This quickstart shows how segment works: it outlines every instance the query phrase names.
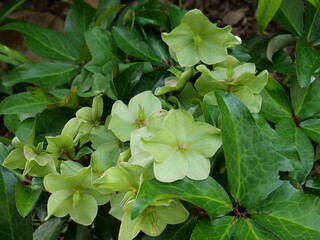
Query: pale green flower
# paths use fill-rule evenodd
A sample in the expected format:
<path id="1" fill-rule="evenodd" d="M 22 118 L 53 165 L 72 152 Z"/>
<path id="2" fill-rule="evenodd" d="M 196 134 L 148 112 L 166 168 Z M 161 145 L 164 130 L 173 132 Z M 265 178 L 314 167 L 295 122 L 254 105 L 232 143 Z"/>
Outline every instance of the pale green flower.
<path id="1" fill-rule="evenodd" d="M 154 174 L 157 180 L 164 182 L 172 182 L 183 178 L 186 176 L 195 180 L 201 180 L 205 179 L 209 176 L 210 168 L 210 163 L 209 158 L 218 150 L 222 143 L 220 132 L 220 130 L 206 123 L 200 122 L 195 122 L 191 114 L 183 110 L 174 110 L 169 113 L 162 128 L 150 139 L 141 139 L 141 147 L 152 155 L 154 159 L 153 165 L 154 169 Z"/>
<path id="2" fill-rule="evenodd" d="M 54 160 L 50 154 L 46 153 L 43 149 L 43 143 L 39 143 L 37 147 L 35 147 L 29 144 L 24 144 L 16 137 L 12 140 L 12 144 L 15 148 L 9 154 L 3 162 L 3 166 L 9 169 L 14 169 L 18 168 L 20 169 L 24 169 L 23 175 L 29 174 L 31 176 L 38 177 L 42 177 L 50 173 L 56 173 L 56 168 Z"/>
<path id="3" fill-rule="evenodd" d="M 186 68 L 184 72 L 182 72 L 176 69 L 172 68 L 168 71 L 171 71 L 176 76 L 172 76 L 165 79 L 165 86 L 161 87 L 158 87 L 155 92 L 155 95 L 160 95 L 164 94 L 168 92 L 175 91 L 181 91 L 182 89 L 189 80 L 193 75 L 194 73 L 193 68 L 189 67 L 191 68 Z"/>
<path id="4" fill-rule="evenodd" d="M 189 67 L 194 65 L 201 61 L 207 64 L 214 64 L 223 61 L 227 55 L 227 46 L 233 44 L 239 44 L 241 41 L 231 34 L 231 27 L 220 28 L 210 22 L 206 16 L 199 10 L 196 9 L 188 12 L 182 19 L 182 23 L 169 33 L 163 33 L 162 38 L 168 45 L 171 50 L 176 56 L 177 60 L 182 67 Z"/>
<path id="5" fill-rule="evenodd" d="M 48 201 L 48 215 L 47 220 L 52 215 L 59 217 L 65 217 L 68 213 L 75 222 L 85 225 L 90 225 L 93 221 L 97 213 L 98 208 L 97 205 L 101 205 L 106 203 L 110 200 L 110 195 L 102 194 L 96 190 L 91 183 L 92 179 L 91 168 L 83 168 L 74 175 L 60 174 L 50 174 L 44 177 L 44 185 L 46 190 L 52 193 Z"/>
<path id="6" fill-rule="evenodd" d="M 214 104 L 216 104 L 215 96 L 213 91 L 220 90 L 232 93 L 236 96 L 248 107 L 251 112 L 256 113 L 260 111 L 262 99 L 260 93 L 264 88 L 267 83 L 268 77 L 268 72 L 264 71 L 256 76 L 256 68 L 254 63 L 241 63 L 232 56 L 228 56 L 226 60 L 220 63 L 215 65 L 213 71 L 211 71 L 204 65 L 199 65 L 197 68 L 202 74 L 195 83 L 195 86 L 201 95 L 205 95 L 205 101 L 210 100 Z"/>
<path id="7" fill-rule="evenodd" d="M 131 133 L 135 130 L 143 127 L 148 124 L 148 118 L 153 112 L 157 110 L 161 110 L 161 103 L 159 99 L 153 95 L 151 91 L 146 91 L 137 95 L 130 100 L 128 106 L 119 100 L 114 103 L 111 114 L 111 118 L 108 128 L 123 142 L 130 140 Z"/>
<path id="8" fill-rule="evenodd" d="M 164 230 L 168 224 L 178 224 L 183 222 L 187 220 L 189 214 L 182 204 L 176 200 L 169 199 L 163 200 L 155 201 L 150 205 L 136 218 L 132 220 L 131 216 L 131 212 L 134 200 L 129 201 L 124 208 L 124 214 L 121 220 L 121 224 L 119 234 L 119 240 L 130 240 L 134 238 L 141 231 L 150 236 L 159 236 Z"/>

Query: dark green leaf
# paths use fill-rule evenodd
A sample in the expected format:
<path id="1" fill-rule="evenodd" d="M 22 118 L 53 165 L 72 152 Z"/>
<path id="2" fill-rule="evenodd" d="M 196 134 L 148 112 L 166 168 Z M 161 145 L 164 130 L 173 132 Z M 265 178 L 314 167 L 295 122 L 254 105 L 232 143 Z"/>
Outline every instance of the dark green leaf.
<path id="1" fill-rule="evenodd" d="M 248 207 L 255 206 L 259 201 L 264 199 L 274 190 L 281 185 L 278 174 L 279 168 L 279 164 L 276 160 L 276 154 L 271 142 L 266 134 L 257 127 L 254 119 L 244 104 L 233 95 L 229 93 L 218 91 L 216 95 L 222 117 L 222 137 L 224 152 L 227 168 L 229 190 L 235 200 L 239 202 L 241 206 Z"/>
<path id="2" fill-rule="evenodd" d="M 0 28 L 1 31 L 6 30 L 14 30 L 18 31 L 22 33 L 26 39 L 26 42 L 31 51 L 37 55 L 46 58 L 54 60 L 63 61 L 74 62 L 78 59 L 80 54 L 77 50 L 73 43 L 64 36 L 52 30 L 27 23 L 23 22 L 13 22 L 6 25 Z"/>
<path id="3" fill-rule="evenodd" d="M 137 63 L 132 65 L 123 71 L 113 80 L 115 88 L 116 88 L 117 94 L 118 99 L 123 99 L 121 100 L 129 101 L 129 95 L 131 90 L 139 81 L 143 73 L 144 64 L 142 63 Z"/>
<path id="4" fill-rule="evenodd" d="M 24 218 L 20 215 L 16 208 L 15 203 L 15 189 L 16 179 L 11 172 L 3 167 L 2 164 L 8 153 L 4 145 L 0 143 L 0 214 L 0 239 L 7 240 L 32 240 L 32 223 L 30 214 Z"/>
<path id="5" fill-rule="evenodd" d="M 298 37 L 294 37 L 290 34 L 283 34 L 273 37 L 269 42 L 267 48 L 267 53 L 266 51 L 267 58 L 271 61 L 272 61 L 273 55 L 278 51 L 286 47 L 295 45 L 297 38 Z"/>
<path id="6" fill-rule="evenodd" d="M 166 12 L 165 12 L 161 10 L 141 10 L 143 11 L 139 11 L 136 15 L 136 21 L 143 26 L 144 25 L 152 24 L 153 25 L 157 25 L 163 28 L 164 30 L 169 31 L 170 31 L 170 24 L 169 17 Z"/>
<path id="7" fill-rule="evenodd" d="M 33 178 L 30 186 L 26 186 L 19 182 L 16 183 L 15 191 L 16 199 L 16 205 L 20 215 L 24 217 L 28 215 L 28 214 L 32 209 L 37 201 L 42 191 L 42 185 L 43 187 L 42 179 L 38 178 Z"/>
<path id="8" fill-rule="evenodd" d="M 13 114 L 11 115 L 5 115 L 4 118 L 4 123 L 7 129 L 11 131 L 13 133 L 15 133 L 22 121 L 19 117 L 19 115 Z"/>
<path id="9" fill-rule="evenodd" d="M 143 240 L 185 240 L 190 239 L 190 237 L 192 233 L 192 231 L 197 223 L 197 218 L 193 217 L 191 217 L 183 223 L 174 225 L 168 225 L 164 231 L 161 235 L 156 237 L 146 236 L 141 239 Z"/>
<path id="10" fill-rule="evenodd" d="M 35 135 L 35 119 L 33 118 L 30 118 L 26 119 L 20 123 L 15 133 L 15 134 L 19 139 L 22 142 L 26 144 L 33 144 Z"/>
<path id="11" fill-rule="evenodd" d="M 298 150 L 295 144 L 282 136 L 273 129 L 270 126 L 260 115 L 255 115 L 256 124 L 262 129 L 260 130 L 265 132 L 265 133 L 269 138 L 276 152 L 276 154 L 275 158 L 279 164 L 279 170 L 282 171 L 293 171 L 299 169 L 301 169 L 301 162 Z"/>
<path id="12" fill-rule="evenodd" d="M 36 230 L 33 235 L 33 240 L 57 240 L 62 231 L 65 227 L 67 223 L 67 218 L 62 219 L 60 218 L 53 217 L 48 221 L 39 226 Z"/>
<path id="13" fill-rule="evenodd" d="M 280 239 L 301 240 L 299 239 L 309 240 L 320 239 L 320 209 L 319 198 L 302 193 L 292 187 L 289 182 L 286 182 L 274 192 L 257 210 L 258 212 L 252 214 L 252 218 L 267 229 L 275 233 Z"/>
<path id="14" fill-rule="evenodd" d="M 232 224 L 233 220 L 233 216 L 224 216 L 224 217 L 211 220 L 200 220 L 196 226 L 193 232 L 191 240 L 227 240 L 231 239 L 232 236 L 234 231 L 234 228 Z"/>
<path id="15" fill-rule="evenodd" d="M 161 37 L 161 33 L 151 27 L 147 28 L 147 26 L 145 29 L 147 37 L 147 40 L 152 47 L 154 51 L 159 57 L 162 61 L 168 65 L 169 65 L 170 56 L 169 52 L 168 47 L 162 40 Z"/>
<path id="16" fill-rule="evenodd" d="M 172 30 L 173 29 L 182 23 L 181 22 L 182 17 L 188 12 L 184 9 L 180 8 L 176 6 L 171 5 L 170 8 L 169 16 L 171 25 Z"/>
<path id="17" fill-rule="evenodd" d="M 320 119 L 309 119 L 300 123 L 301 128 L 302 128 L 311 139 L 319 143 L 320 143 Z"/>
<path id="18" fill-rule="evenodd" d="M 99 0 L 98 5 L 97 14 L 96 12 L 97 19 L 94 25 L 95 26 L 99 26 L 103 28 L 104 29 L 108 29 L 110 25 L 111 25 L 114 18 L 116 17 L 118 12 L 121 8 L 125 7 L 125 5 L 120 5 L 120 0 Z"/>
<path id="19" fill-rule="evenodd" d="M 68 230 L 64 235 L 64 240 L 90 240 L 92 239 L 90 231 L 88 227 L 86 226 L 81 225 L 74 222 L 72 222 L 72 223 L 68 225 Z"/>
<path id="20" fill-rule="evenodd" d="M 319 174 L 315 174 L 311 176 L 306 183 L 306 187 L 312 188 L 314 189 L 318 189 L 319 191 L 320 187 L 320 176 Z"/>
<path id="21" fill-rule="evenodd" d="M 320 96 L 319 92 L 320 86 L 320 79 L 317 79 L 312 82 L 309 86 L 305 88 L 301 88 L 298 83 L 297 79 L 292 77 L 290 81 L 290 93 L 291 97 L 292 105 L 295 115 L 299 120 L 303 120 L 310 117 L 314 116 L 320 112 L 319 104 L 320 100 Z"/>
<path id="22" fill-rule="evenodd" d="M 149 61 L 157 65 L 163 65 L 163 63 L 161 59 L 157 54 L 152 47 L 144 37 L 138 32 L 134 30 L 122 27 L 113 27 L 113 36 L 119 47 L 119 48 L 127 54 L 138 58 L 145 61 Z"/>
<path id="23" fill-rule="evenodd" d="M 84 45 L 84 35 L 85 33 L 88 29 L 93 18 L 95 14 L 95 9 L 82 0 L 76 0 L 72 6 L 66 18 L 64 30 L 64 33 L 68 40 L 72 42 L 75 47 L 78 51 L 80 53 Z"/>
<path id="24" fill-rule="evenodd" d="M 165 67 L 162 67 L 155 69 L 152 71 L 142 75 L 138 83 L 134 86 L 130 92 L 130 96 L 131 98 L 138 94 L 138 93 L 149 90 L 155 90 L 156 87 L 158 82 L 160 82 L 170 73 L 166 70 L 169 68 Z"/>
<path id="25" fill-rule="evenodd" d="M 258 5 L 258 11 L 257 15 L 258 25 L 260 33 L 262 33 L 268 24 L 276 13 L 280 6 L 282 2 L 282 0 L 259 0 Z"/>
<path id="26" fill-rule="evenodd" d="M 26 1 L 27 0 L 11 0 L 10 2 L 5 5 L 5 6 L 1 8 L 0 13 L 0 23 L 11 13 Z"/>
<path id="27" fill-rule="evenodd" d="M 269 240 L 281 240 L 281 238 L 266 228 L 262 227 L 264 226 L 260 226 L 253 220 L 255 219 L 248 219 L 240 218 L 234 225 L 235 230 L 234 231 L 234 237 L 235 239 L 248 240 L 260 240 L 264 239 Z"/>
<path id="28" fill-rule="evenodd" d="M 92 231 L 98 238 L 100 240 L 114 240 L 118 239 L 118 234 L 120 225 L 120 221 L 116 219 L 112 216 L 109 214 L 107 214 L 108 209 L 105 204 L 104 206 L 99 207 L 99 209 L 98 214 L 94 220 L 94 228 Z"/>
<path id="29" fill-rule="evenodd" d="M 271 77 L 269 77 L 268 80 L 267 84 L 263 91 L 261 92 L 262 100 L 262 104 L 260 113 L 267 119 L 275 123 L 280 121 L 284 118 L 289 118 L 292 116 L 292 112 L 291 105 L 289 98 L 280 83 Z"/>
<path id="30" fill-rule="evenodd" d="M 36 127 L 35 131 L 36 133 L 35 144 L 36 144 L 42 141 L 45 141 L 45 136 L 55 136 L 60 134 L 64 126 L 67 122 L 69 120 L 73 117 L 75 117 L 75 114 L 76 110 L 67 108 L 60 107 L 55 109 L 50 110 L 46 110 L 38 115 L 37 114 L 36 121 Z"/>
<path id="31" fill-rule="evenodd" d="M 86 34 L 86 40 L 88 44 L 88 47 L 92 56 L 92 61 L 85 65 L 85 68 L 92 72 L 97 73 L 102 73 L 102 67 L 108 62 L 113 61 L 118 62 L 122 62 L 123 54 L 118 47 L 112 36 L 112 34 L 108 31 L 98 27 L 96 27 L 89 30 Z"/>
<path id="32" fill-rule="evenodd" d="M 314 158 L 314 152 L 313 147 L 308 137 L 301 128 L 297 127 L 294 121 L 290 119 L 284 119 L 276 124 L 276 131 L 290 142 L 294 144 L 297 148 L 301 161 L 302 169 L 294 171 L 288 174 L 295 179 L 300 183 L 303 183 L 311 170 L 313 166 Z"/>
<path id="33" fill-rule="evenodd" d="M 282 3 L 279 9 L 274 18 L 275 21 L 283 26 L 292 33 L 296 35 L 301 35 L 303 31 L 303 22 L 304 4 L 302 0 L 282 0 Z"/>
<path id="34" fill-rule="evenodd" d="M 248 53 L 252 58 L 250 61 L 256 64 L 257 68 L 263 70 L 267 68 L 271 63 L 268 59 L 267 60 L 266 53 L 267 47 L 269 40 L 266 36 L 261 35 L 258 35 L 254 36 L 248 40 L 244 41 L 242 45 Z"/>
<path id="35" fill-rule="evenodd" d="M 4 99 L 0 104 L 0 114 L 15 114 L 32 113 L 39 112 L 45 109 L 46 108 L 46 104 L 50 104 L 51 103 L 46 97 L 41 89 L 39 89 L 34 92 L 25 92 L 12 95 Z"/>
<path id="36" fill-rule="evenodd" d="M 277 72 L 289 75 L 296 75 L 296 69 L 291 57 L 286 53 L 282 50 L 274 54 L 273 59 L 273 64 L 267 67 L 267 71 L 268 70 L 272 72 Z"/>
<path id="37" fill-rule="evenodd" d="M 303 37 L 300 37 L 297 43 L 296 48 L 296 56 L 297 76 L 299 84 L 302 88 L 308 87 L 314 80 L 319 78 L 320 76 L 319 70 L 320 58 L 320 47 L 313 47 L 308 44 L 305 35 L 301 36 Z"/>
<path id="38" fill-rule="evenodd" d="M 306 22 L 305 26 L 307 30 L 307 40 L 308 42 L 312 42 L 314 44 L 319 44 L 320 38 L 320 10 L 319 8 L 315 8 L 312 4 L 308 3 L 306 3 L 306 14 L 305 12 L 306 18 Z"/>
<path id="39" fill-rule="evenodd" d="M 37 63 L 27 63 L 20 65 L 13 70 L 4 78 L 4 86 L 12 86 L 18 83 L 23 82 L 31 83 L 43 87 L 52 87 L 61 85 L 71 80 L 78 72 L 79 67 L 75 65 L 62 63 L 44 62 Z"/>
<path id="40" fill-rule="evenodd" d="M 241 45 L 235 45 L 233 49 L 231 50 L 230 55 L 231 55 L 238 59 L 239 61 L 244 62 L 249 62 L 252 58 L 246 49 L 247 48 L 245 48 Z"/>
<path id="41" fill-rule="evenodd" d="M 137 217 L 150 203 L 158 197 L 178 198 L 191 203 L 198 207 L 203 208 L 209 216 L 213 218 L 215 217 L 222 216 L 232 210 L 231 205 L 232 205 L 229 197 L 223 188 L 213 178 L 209 177 L 208 179 L 200 181 L 195 181 L 188 178 L 170 183 L 163 183 L 158 181 L 154 179 L 143 182 L 140 189 L 136 200 L 133 206 L 132 213 L 133 218 Z"/>

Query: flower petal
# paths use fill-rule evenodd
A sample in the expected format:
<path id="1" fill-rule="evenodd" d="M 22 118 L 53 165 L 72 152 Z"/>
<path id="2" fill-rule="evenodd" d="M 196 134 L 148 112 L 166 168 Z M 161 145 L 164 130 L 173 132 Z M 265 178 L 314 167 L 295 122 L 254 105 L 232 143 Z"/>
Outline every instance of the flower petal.
<path id="1" fill-rule="evenodd" d="M 185 156 L 183 155 L 178 151 L 176 151 L 175 154 L 171 155 L 171 157 L 167 159 L 163 162 L 154 162 L 154 172 L 156 179 L 162 182 L 172 182 L 177 180 L 182 179 L 185 177 L 187 170 L 187 162 Z"/>
<path id="2" fill-rule="evenodd" d="M 73 206 L 73 200 L 72 195 L 73 197 L 73 192 L 68 190 L 63 190 L 55 192 L 49 197 L 48 204 L 48 216 L 53 215 L 59 217 L 63 217 L 65 216 L 72 210 Z"/>
<path id="3" fill-rule="evenodd" d="M 188 167 L 187 171 L 186 176 L 194 180 L 203 180 L 207 178 L 208 178 L 210 171 L 210 163 L 209 159 L 201 155 L 194 154 L 188 153 L 190 154 L 186 154 Z"/>
<path id="4" fill-rule="evenodd" d="M 74 208 L 70 211 L 70 215 L 73 220 L 78 223 L 87 226 L 91 224 L 96 216 L 98 210 L 97 203 L 94 197 L 90 195 L 86 194 L 81 194 L 80 200 Z"/>

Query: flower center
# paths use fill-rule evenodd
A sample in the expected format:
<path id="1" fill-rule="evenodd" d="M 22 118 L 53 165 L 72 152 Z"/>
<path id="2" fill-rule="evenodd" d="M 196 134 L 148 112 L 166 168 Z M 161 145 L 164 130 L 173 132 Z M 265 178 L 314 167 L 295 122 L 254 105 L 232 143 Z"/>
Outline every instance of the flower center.
<path id="1" fill-rule="evenodd" d="M 198 34 L 197 33 L 194 37 L 194 43 L 197 48 L 199 45 L 200 45 L 202 41 L 202 37 Z"/>
<path id="2" fill-rule="evenodd" d="M 178 152 L 179 151 L 183 151 L 186 150 L 186 146 L 183 144 L 178 144 L 177 147 Z"/>

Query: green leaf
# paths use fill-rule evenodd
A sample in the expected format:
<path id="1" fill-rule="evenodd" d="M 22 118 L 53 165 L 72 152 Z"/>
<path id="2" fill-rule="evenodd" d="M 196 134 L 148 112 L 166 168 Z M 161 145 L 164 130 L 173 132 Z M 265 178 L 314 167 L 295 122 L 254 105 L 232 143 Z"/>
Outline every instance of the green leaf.
<path id="1" fill-rule="evenodd" d="M 306 39 L 306 35 L 302 35 L 304 36 L 300 37 L 297 43 L 296 48 L 296 57 L 297 75 L 298 81 L 300 86 L 303 88 L 307 87 L 317 79 L 320 77 L 319 69 L 320 59 L 320 47 L 313 47 L 309 45 Z"/>
<path id="2" fill-rule="evenodd" d="M 23 82 L 31 83 L 41 87 L 53 87 L 61 85 L 71 80 L 78 72 L 79 67 L 75 65 L 62 63 L 44 62 L 39 62 L 37 63 L 26 63 L 18 66 L 5 77 L 3 82 L 5 86 L 12 86 L 18 83 Z"/>
<path id="3" fill-rule="evenodd" d="M 7 30 L 14 30 L 18 31 L 22 33 L 26 39 L 26 43 L 33 53 L 41 57 L 47 58 L 53 60 L 61 61 L 74 62 L 78 59 L 80 54 L 77 50 L 73 43 L 64 36 L 52 30 L 27 23 L 23 22 L 12 22 L 0 28 L 0 31 Z"/>
<path id="4" fill-rule="evenodd" d="M 139 81 L 131 90 L 129 94 L 131 98 L 140 93 L 151 89 L 153 91 L 162 80 L 163 82 L 164 78 L 170 73 L 166 70 L 169 68 L 165 67 L 159 67 L 150 72 L 146 73 L 142 75 Z"/>
<path id="5" fill-rule="evenodd" d="M 261 92 L 262 100 L 262 105 L 260 113 L 267 119 L 276 123 L 280 121 L 284 118 L 291 117 L 292 113 L 291 104 L 289 98 L 280 83 L 271 77 L 269 76 L 267 84 L 263 91 Z"/>
<path id="6" fill-rule="evenodd" d="M 28 215 L 28 214 L 32 209 L 37 201 L 42 191 L 42 179 L 38 178 L 33 178 L 32 182 L 30 186 L 26 186 L 19 182 L 16 183 L 15 193 L 16 195 L 16 205 L 20 215 L 24 217 Z"/>
<path id="7" fill-rule="evenodd" d="M 300 124 L 301 127 L 311 139 L 319 143 L 320 143 L 320 119 L 316 118 L 318 119 L 310 119 L 306 120 L 301 123 Z"/>
<path id="8" fill-rule="evenodd" d="M 131 90 L 139 81 L 143 73 L 144 64 L 142 63 L 135 63 L 122 72 L 113 80 L 115 88 L 116 88 L 117 94 L 118 99 L 123 99 L 126 103 L 129 99 L 129 95 Z"/>
<path id="9" fill-rule="evenodd" d="M 20 123 L 15 133 L 16 137 L 18 137 L 21 142 L 28 144 L 33 144 L 35 135 L 35 122 L 34 118 L 29 118 L 25 120 Z"/>
<path id="10" fill-rule="evenodd" d="M 34 92 L 25 92 L 12 95 L 4 99 L 0 104 L 0 114 L 15 114 L 32 113 L 39 112 L 45 109 L 47 104 L 51 103 L 46 97 L 41 89 L 39 89 Z"/>
<path id="11" fill-rule="evenodd" d="M 161 37 L 161 33 L 154 28 L 152 27 L 145 27 L 146 37 L 147 35 L 147 40 L 159 58 L 167 65 L 169 65 L 170 56 L 169 52 L 168 47 L 162 40 Z"/>
<path id="12" fill-rule="evenodd" d="M 149 25 L 147 24 L 157 25 L 164 29 L 164 30 L 169 31 L 170 29 L 170 22 L 167 13 L 161 10 L 148 10 L 150 9 L 146 10 L 138 11 L 136 15 L 136 21 L 141 25 Z"/>
<path id="13" fill-rule="evenodd" d="M 256 222 L 277 235 L 281 239 L 289 239 L 296 240 L 300 239 L 309 240 L 320 239 L 320 209 L 319 198 L 302 193 L 292 187 L 289 182 L 285 182 L 257 209 L 257 213 L 253 213 L 251 216 Z"/>
<path id="14" fill-rule="evenodd" d="M 105 29 L 108 29 L 112 23 L 112 22 L 117 15 L 120 9 L 126 6 L 127 5 L 120 5 L 120 0 L 101 0 L 98 2 L 98 6 L 97 13 L 96 12 L 97 19 L 94 25 L 94 27 L 97 26 L 99 26 Z"/>
<path id="15" fill-rule="evenodd" d="M 231 216 L 224 216 L 224 217 L 211 220 L 200 220 L 196 226 L 193 232 L 191 240 L 228 240 L 232 237 L 234 230 L 233 225 L 232 227 L 233 217 Z"/>
<path id="16" fill-rule="evenodd" d="M 163 63 L 161 59 L 155 52 L 152 47 L 148 42 L 139 32 L 123 27 L 113 27 L 113 28 L 112 32 L 116 42 L 120 49 L 127 54 L 138 58 L 139 59 L 146 61 L 151 62 L 157 65 L 163 65 Z"/>
<path id="17" fill-rule="evenodd" d="M 268 24 L 276 13 L 280 6 L 282 2 L 282 0 L 259 0 L 258 5 L 258 11 L 257 15 L 258 25 L 260 33 L 262 33 Z"/>
<path id="18" fill-rule="evenodd" d="M 67 240 L 90 240 L 92 239 L 90 231 L 88 227 L 78 224 L 77 224 L 74 222 L 72 222 L 72 223 L 68 225 L 68 229 L 66 233 L 64 235 L 64 239 Z"/>
<path id="19" fill-rule="evenodd" d="M 269 41 L 266 54 L 267 58 L 271 61 L 272 61 L 273 55 L 278 51 L 286 47 L 294 45 L 297 39 L 297 37 L 294 37 L 290 34 L 282 34 L 274 37 Z"/>
<path id="20" fill-rule="evenodd" d="M 123 54 L 118 47 L 110 32 L 99 27 L 95 27 L 87 31 L 86 35 L 85 35 L 89 50 L 92 56 L 92 61 L 85 65 L 85 68 L 92 72 L 96 72 L 98 73 L 102 72 L 102 69 L 105 64 L 110 61 L 121 62 L 123 58 Z"/>
<path id="21" fill-rule="evenodd" d="M 151 203 L 156 199 L 178 198 L 191 203 L 198 207 L 203 208 L 207 213 L 212 218 L 224 215 L 232 210 L 230 198 L 222 187 L 212 178 L 210 177 L 205 180 L 196 181 L 186 178 L 170 183 L 162 183 L 154 179 L 145 181 L 142 184 L 132 210 L 132 217 L 135 218 Z"/>
<path id="22" fill-rule="evenodd" d="M 0 23 L 11 13 L 15 10 L 27 0 L 13 0 L 11 1 L 4 6 L 2 8 L 0 11 Z"/>
<path id="23" fill-rule="evenodd" d="M 309 138 L 301 128 L 297 127 L 295 122 L 291 119 L 284 119 L 277 123 L 275 127 L 276 127 L 276 131 L 290 142 L 294 144 L 297 148 L 301 161 L 302 169 L 294 171 L 288 174 L 295 179 L 300 183 L 303 183 L 310 172 L 313 166 L 314 160 L 314 152 L 312 144 Z"/>
<path id="24" fill-rule="evenodd" d="M 306 5 L 306 9 L 305 16 L 306 14 L 305 26 L 307 34 L 307 38 L 308 42 L 312 42 L 313 44 L 318 45 L 319 44 L 320 36 L 319 32 L 320 30 L 320 9 L 319 7 L 315 7 L 308 3 Z"/>
<path id="25" fill-rule="evenodd" d="M 54 240 L 58 239 L 60 234 L 67 224 L 68 217 L 63 219 L 54 217 L 48 221 L 44 223 L 37 228 L 33 234 L 33 240 Z"/>
<path id="26" fill-rule="evenodd" d="M 265 226 L 261 226 L 257 223 L 256 223 L 254 219 L 248 219 L 240 218 L 234 225 L 234 229 L 235 227 L 234 233 L 234 237 L 235 239 L 248 240 L 259 240 L 263 239 L 274 240 L 279 240 L 282 238 L 280 238 L 275 234 L 271 232 L 266 228 L 263 227 Z"/>
<path id="27" fill-rule="evenodd" d="M 264 199 L 281 184 L 278 174 L 279 169 L 279 165 L 275 160 L 276 159 L 275 151 L 267 135 L 257 127 L 255 121 L 247 108 L 232 94 L 220 91 L 216 91 L 216 95 L 222 117 L 222 136 L 225 158 L 228 171 L 228 183 L 230 192 L 236 201 L 240 203 L 240 206 L 249 207 L 255 206 L 259 201 Z"/>
<path id="28" fill-rule="evenodd" d="M 282 0 L 282 3 L 278 11 L 274 17 L 275 21 L 283 26 L 292 33 L 296 35 L 301 35 L 303 32 L 303 22 L 304 4 L 302 0 Z"/>
<path id="29" fill-rule="evenodd" d="M 6 169 L 2 166 L 3 161 L 8 154 L 8 152 L 2 143 L 0 146 L 0 213 L 1 211 L 0 220 L 1 225 L 0 230 L 0 239 L 9 240 L 32 240 L 32 224 L 31 217 L 29 214 L 26 218 L 21 217 L 16 208 L 15 203 L 15 189 L 16 179 L 10 171 Z"/>
<path id="30" fill-rule="evenodd" d="M 170 8 L 169 15 L 171 26 L 172 30 L 173 29 L 182 23 L 181 22 L 181 21 L 183 17 L 187 12 L 185 9 L 181 8 L 180 8 L 176 6 L 171 5 Z"/>
<path id="31" fill-rule="evenodd" d="M 303 120 L 307 118 L 309 118 L 316 115 L 316 114 L 320 113 L 319 105 L 318 104 L 320 101 L 320 96 L 319 92 L 320 86 L 320 79 L 317 79 L 312 82 L 308 87 L 304 88 L 300 87 L 296 78 L 292 77 L 290 81 L 290 93 L 291 97 L 292 105 L 295 115 L 299 120 Z"/>
<path id="32" fill-rule="evenodd" d="M 193 217 L 192 217 L 185 221 L 184 223 L 172 225 L 168 225 L 161 235 L 156 237 L 152 237 L 147 235 L 142 238 L 142 240 L 173 240 L 190 239 L 190 237 L 195 226 L 197 222 L 197 218 Z"/>
<path id="33" fill-rule="evenodd" d="M 35 139 L 35 144 L 36 144 L 42 141 L 45 141 L 45 136 L 55 136 L 60 134 L 63 128 L 68 121 L 70 119 L 75 116 L 75 111 L 76 110 L 67 108 L 59 107 L 61 108 L 57 108 L 50 110 L 46 110 L 36 116 L 36 125 L 35 132 L 36 130 Z"/>
<path id="34" fill-rule="evenodd" d="M 66 18 L 64 30 L 64 33 L 66 37 L 74 46 L 77 50 L 80 53 L 84 45 L 84 35 L 85 33 L 88 29 L 93 18 L 95 14 L 95 9 L 82 0 L 76 0 L 72 6 Z"/>

